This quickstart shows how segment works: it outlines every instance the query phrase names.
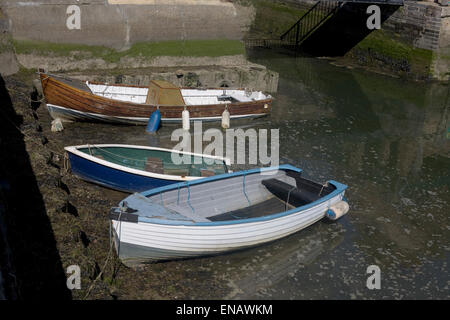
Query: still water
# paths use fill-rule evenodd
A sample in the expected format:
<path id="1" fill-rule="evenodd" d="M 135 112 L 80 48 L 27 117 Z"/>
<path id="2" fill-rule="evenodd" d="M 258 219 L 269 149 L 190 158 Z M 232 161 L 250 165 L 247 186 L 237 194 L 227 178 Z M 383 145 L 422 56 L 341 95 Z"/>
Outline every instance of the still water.
<path id="1" fill-rule="evenodd" d="M 192 298 L 269 299 L 357 299 L 378 298 L 401 299 L 433 298 L 450 299 L 449 253 L 450 227 L 449 219 L 450 209 L 450 87 L 445 84 L 428 84 L 411 82 L 357 70 L 337 67 L 325 61 L 303 57 L 291 58 L 269 51 L 254 51 L 251 60 L 279 73 L 280 80 L 272 115 L 256 120 L 232 122 L 232 128 L 279 129 L 280 145 L 280 163 L 288 163 L 303 169 L 305 177 L 321 182 L 333 179 L 348 185 L 347 196 L 351 212 L 336 222 L 321 221 L 306 229 L 288 237 L 260 247 L 221 256 L 183 261 L 176 264 L 176 268 L 184 269 L 191 279 L 179 285 L 192 285 Z M 146 135 L 143 127 L 119 127 L 108 133 L 108 125 L 100 125 L 87 137 L 83 132 L 94 124 L 78 124 L 65 131 L 72 144 L 93 143 L 118 143 L 141 144 L 171 148 L 177 143 L 169 140 L 175 126 L 165 126 L 155 135 Z M 369 265 L 377 265 L 381 271 L 381 290 L 369 290 L 366 286 Z M 225 289 L 218 292 L 199 289 L 202 283 L 222 282 Z M 204 129 L 220 126 L 204 124 Z M 232 169 L 252 167 L 248 165 Z"/>

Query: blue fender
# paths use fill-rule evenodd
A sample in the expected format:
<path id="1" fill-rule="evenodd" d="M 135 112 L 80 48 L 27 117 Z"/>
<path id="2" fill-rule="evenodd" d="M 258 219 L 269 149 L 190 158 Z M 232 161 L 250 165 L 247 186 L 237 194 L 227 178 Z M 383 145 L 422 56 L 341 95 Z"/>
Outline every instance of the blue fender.
<path id="1" fill-rule="evenodd" d="M 150 117 L 146 128 L 146 132 L 154 133 L 155 132 L 158 130 L 161 120 L 161 114 L 158 108 L 157 110 L 152 113 Z"/>

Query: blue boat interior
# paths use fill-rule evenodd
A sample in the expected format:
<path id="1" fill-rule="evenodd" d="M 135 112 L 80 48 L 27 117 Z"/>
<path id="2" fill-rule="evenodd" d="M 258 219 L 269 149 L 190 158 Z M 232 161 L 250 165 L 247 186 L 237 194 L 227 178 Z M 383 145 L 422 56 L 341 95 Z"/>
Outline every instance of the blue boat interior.
<path id="1" fill-rule="evenodd" d="M 204 177 L 223 174 L 228 172 L 227 166 L 223 160 L 214 159 L 191 155 L 174 153 L 169 151 L 145 149 L 125 147 L 99 147 L 95 145 L 77 149 L 80 151 L 87 154 L 112 163 L 134 169 L 161 174 L 183 176 Z M 174 160 L 182 161 L 181 165 L 173 162 L 172 155 L 179 158 Z"/>
<path id="2" fill-rule="evenodd" d="M 260 217 L 284 212 L 313 202 L 327 195 L 336 190 L 335 186 L 327 183 L 323 185 L 301 177 L 301 172 L 286 170 L 279 170 L 270 175 L 258 172 L 250 174 L 239 175 L 226 178 L 189 185 L 189 184 L 148 196 L 136 193 L 126 198 L 121 204 L 129 213 L 143 217 L 154 219 L 172 220 L 198 222 L 224 221 L 237 220 Z M 111 218 L 118 219 L 113 210 Z"/>

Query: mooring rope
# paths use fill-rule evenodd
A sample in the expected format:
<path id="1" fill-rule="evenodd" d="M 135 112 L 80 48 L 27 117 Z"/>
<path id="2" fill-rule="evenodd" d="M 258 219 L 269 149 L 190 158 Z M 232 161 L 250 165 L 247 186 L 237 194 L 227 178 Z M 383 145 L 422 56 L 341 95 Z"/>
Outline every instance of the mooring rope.
<path id="1" fill-rule="evenodd" d="M 69 158 L 67 152 L 64 153 L 63 164 L 63 168 L 65 172 L 68 172 L 70 168 L 70 163 Z"/>

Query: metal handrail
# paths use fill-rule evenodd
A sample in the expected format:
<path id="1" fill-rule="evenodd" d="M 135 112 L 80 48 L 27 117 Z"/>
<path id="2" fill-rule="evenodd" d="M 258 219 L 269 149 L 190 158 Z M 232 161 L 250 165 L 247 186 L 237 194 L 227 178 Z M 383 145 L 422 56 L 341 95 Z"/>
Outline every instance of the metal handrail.
<path id="1" fill-rule="evenodd" d="M 306 16 L 317 6 L 322 2 L 320 1 L 319 1 L 312 7 L 303 15 L 299 19 L 293 26 L 280 36 L 280 38 L 282 41 L 284 37 L 294 28 L 300 23 L 302 19 Z"/>
<path id="2" fill-rule="evenodd" d="M 280 37 L 281 41 L 288 37 L 289 42 L 294 42 L 296 47 L 305 39 L 325 21 L 333 14 L 339 9 L 344 2 L 340 1 L 331 1 L 319 1 L 313 6 L 292 26 L 284 33 Z M 295 36 L 293 36 L 293 32 L 295 29 Z"/>

